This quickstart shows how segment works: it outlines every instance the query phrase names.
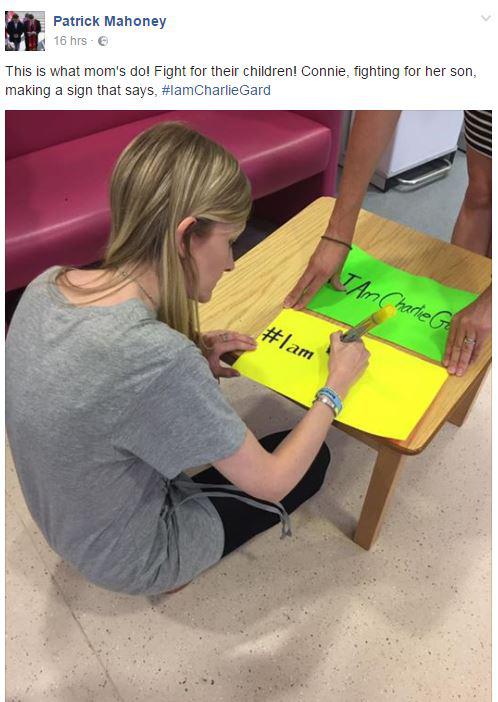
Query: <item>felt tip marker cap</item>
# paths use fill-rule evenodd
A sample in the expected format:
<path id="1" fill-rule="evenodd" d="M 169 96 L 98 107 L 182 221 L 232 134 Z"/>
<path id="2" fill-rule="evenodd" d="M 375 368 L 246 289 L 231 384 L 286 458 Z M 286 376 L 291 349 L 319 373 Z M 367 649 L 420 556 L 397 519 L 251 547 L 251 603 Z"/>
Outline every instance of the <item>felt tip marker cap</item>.
<path id="1" fill-rule="evenodd" d="M 364 320 L 359 324 L 344 333 L 341 337 L 341 341 L 346 342 L 351 342 L 356 340 L 379 324 L 395 316 L 397 311 L 393 305 L 387 305 Z"/>
<path id="2" fill-rule="evenodd" d="M 396 315 L 396 308 L 392 305 L 387 305 L 382 308 L 377 312 L 372 315 L 372 319 L 374 320 L 377 325 Z"/>

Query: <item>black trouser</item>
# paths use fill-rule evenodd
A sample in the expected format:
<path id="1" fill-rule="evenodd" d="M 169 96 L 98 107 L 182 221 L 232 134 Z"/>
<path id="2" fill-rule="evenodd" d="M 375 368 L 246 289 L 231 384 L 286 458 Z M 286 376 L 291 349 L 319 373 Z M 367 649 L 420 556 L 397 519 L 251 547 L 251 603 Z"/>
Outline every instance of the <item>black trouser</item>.
<path id="1" fill-rule="evenodd" d="M 219 514 L 223 524 L 225 535 L 224 556 L 236 549 L 258 534 L 279 523 L 279 517 L 275 514 L 263 510 L 230 497 L 209 497 Z M 327 445 L 323 444 L 309 469 L 300 481 L 281 502 L 285 509 L 290 514 L 320 489 L 330 462 L 330 453 Z M 192 478 L 195 482 L 222 485 L 231 485 L 230 481 L 214 468 L 210 467 Z M 290 432 L 285 431 L 269 435 L 260 440 L 261 445 L 268 451 L 272 452 Z M 241 491 L 241 495 L 251 497 Z"/>

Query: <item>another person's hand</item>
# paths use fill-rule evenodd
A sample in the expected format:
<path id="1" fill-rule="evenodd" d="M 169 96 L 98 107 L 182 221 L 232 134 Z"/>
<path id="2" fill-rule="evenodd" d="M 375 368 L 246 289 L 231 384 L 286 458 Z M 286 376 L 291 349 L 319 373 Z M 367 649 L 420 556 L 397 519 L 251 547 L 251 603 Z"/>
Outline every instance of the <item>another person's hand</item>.
<path id="1" fill-rule="evenodd" d="M 228 330 L 217 330 L 203 334 L 203 340 L 206 347 L 205 356 L 207 358 L 211 371 L 216 378 L 223 377 L 236 377 L 240 375 L 235 369 L 221 365 L 221 356 L 237 351 L 248 351 L 256 349 L 257 343 L 252 337 Z"/>
<path id="2" fill-rule="evenodd" d="M 350 387 L 357 381 L 367 368 L 369 361 L 370 354 L 361 339 L 353 342 L 341 342 L 341 336 L 342 332 L 336 332 L 330 336 L 329 377 L 327 382 L 343 399 Z"/>
<path id="3" fill-rule="evenodd" d="M 295 286 L 284 301 L 284 307 L 292 307 L 297 310 L 303 309 L 318 290 L 330 279 L 332 285 L 338 290 L 345 290 L 340 281 L 340 273 L 349 252 L 348 247 L 342 244 L 328 240 L 321 240 L 311 258 L 305 271 Z"/>
<path id="4" fill-rule="evenodd" d="M 472 303 L 453 316 L 447 341 L 443 365 L 448 367 L 448 373 L 460 376 L 465 373 L 469 365 L 477 359 L 482 348 L 483 343 L 491 332 L 491 286 Z"/>

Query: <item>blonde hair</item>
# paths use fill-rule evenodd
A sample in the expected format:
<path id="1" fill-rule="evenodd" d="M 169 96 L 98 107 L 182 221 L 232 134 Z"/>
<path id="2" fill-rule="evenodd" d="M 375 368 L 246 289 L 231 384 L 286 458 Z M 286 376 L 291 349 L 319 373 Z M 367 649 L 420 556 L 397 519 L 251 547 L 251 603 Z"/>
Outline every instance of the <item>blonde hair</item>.
<path id="1" fill-rule="evenodd" d="M 190 338 L 196 343 L 200 343 L 197 294 L 189 298 L 187 291 L 187 279 L 196 294 L 198 282 L 197 270 L 190 252 L 190 239 L 193 234 L 202 235 L 216 222 L 232 224 L 239 232 L 243 230 L 251 208 L 250 186 L 235 157 L 219 145 L 184 124 L 170 122 L 159 124 L 138 135 L 121 154 L 113 170 L 110 188 L 111 232 L 102 267 L 106 272 L 124 268 L 130 275 L 145 264 L 154 267 L 159 280 L 159 298 L 158 319 Z M 180 223 L 187 217 L 193 217 L 198 221 L 188 229 L 184 237 L 185 257 L 181 258 L 177 247 L 176 232 Z M 116 284 L 93 287 L 90 292 L 102 291 Z"/>

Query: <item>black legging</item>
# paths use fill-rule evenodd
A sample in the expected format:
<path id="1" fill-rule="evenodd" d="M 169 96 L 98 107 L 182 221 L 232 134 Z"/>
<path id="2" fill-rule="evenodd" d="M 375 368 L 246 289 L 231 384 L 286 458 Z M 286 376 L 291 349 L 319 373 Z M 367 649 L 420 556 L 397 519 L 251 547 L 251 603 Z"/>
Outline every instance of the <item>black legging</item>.
<path id="1" fill-rule="evenodd" d="M 224 556 L 238 548 L 256 535 L 279 523 L 279 517 L 275 514 L 263 510 L 232 498 L 209 497 L 219 514 L 223 524 L 225 535 Z M 281 503 L 289 514 L 302 504 L 320 489 L 330 462 L 330 453 L 327 445 L 323 444 L 309 469 L 297 485 L 283 499 Z M 223 485 L 231 485 L 230 481 L 214 468 L 210 467 L 191 478 L 196 482 Z M 260 440 L 261 445 L 269 452 L 273 452 L 289 432 L 285 431 L 266 436 Z M 251 497 L 245 493 L 240 492 L 241 495 Z"/>

